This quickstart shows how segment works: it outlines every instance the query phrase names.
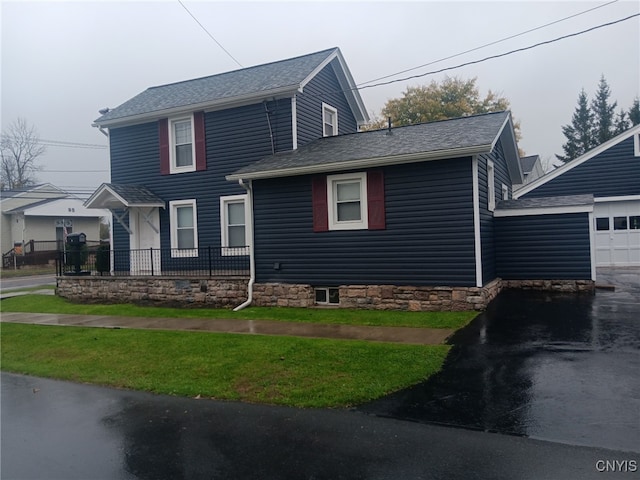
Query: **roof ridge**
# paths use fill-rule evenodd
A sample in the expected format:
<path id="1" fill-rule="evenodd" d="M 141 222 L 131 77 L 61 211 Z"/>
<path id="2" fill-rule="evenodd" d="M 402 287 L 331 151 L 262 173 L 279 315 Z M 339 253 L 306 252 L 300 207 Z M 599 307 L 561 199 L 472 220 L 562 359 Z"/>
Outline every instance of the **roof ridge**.
<path id="1" fill-rule="evenodd" d="M 232 74 L 243 71 L 247 71 L 259 68 L 301 59 L 307 57 L 324 53 L 327 53 L 335 51 L 339 49 L 338 47 L 332 47 L 332 48 L 288 58 L 264 63 L 260 64 L 219 73 L 215 74 L 198 77 L 149 87 L 145 90 L 151 90 L 169 86 L 183 84 L 208 79 L 215 77 L 219 77 Z"/>

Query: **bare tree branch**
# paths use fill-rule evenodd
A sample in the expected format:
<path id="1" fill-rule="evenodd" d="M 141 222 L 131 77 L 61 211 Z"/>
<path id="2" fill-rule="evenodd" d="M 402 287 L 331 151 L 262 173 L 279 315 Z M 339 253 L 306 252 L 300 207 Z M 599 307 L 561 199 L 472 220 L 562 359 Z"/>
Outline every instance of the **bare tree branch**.
<path id="1" fill-rule="evenodd" d="M 20 188 L 36 183 L 36 173 L 41 168 L 35 161 L 46 151 L 46 147 L 40 144 L 39 134 L 34 126 L 30 126 L 24 118 L 18 118 L 3 131 L 0 137 L 0 186 L 3 190 Z"/>

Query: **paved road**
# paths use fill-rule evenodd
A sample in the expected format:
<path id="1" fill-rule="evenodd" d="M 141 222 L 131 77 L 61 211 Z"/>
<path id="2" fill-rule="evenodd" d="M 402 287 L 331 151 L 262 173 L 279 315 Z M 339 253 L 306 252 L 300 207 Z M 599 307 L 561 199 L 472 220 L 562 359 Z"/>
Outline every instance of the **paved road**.
<path id="1" fill-rule="evenodd" d="M 0 475 L 4 479 L 110 479 L 194 479 L 316 479 L 403 479 L 604 479 L 637 478 L 638 472 L 600 472 L 606 469 L 631 470 L 640 466 L 640 455 L 603 449 L 565 445 L 517 437 L 379 418 L 352 411 L 297 409 L 159 396 L 2 373 L 1 378 L 2 461 Z"/>
<path id="2" fill-rule="evenodd" d="M 21 288 L 25 288 L 48 285 L 56 285 L 56 276 L 52 274 L 50 275 L 39 275 L 9 278 L 2 278 L 0 282 L 0 290 L 3 291 Z"/>

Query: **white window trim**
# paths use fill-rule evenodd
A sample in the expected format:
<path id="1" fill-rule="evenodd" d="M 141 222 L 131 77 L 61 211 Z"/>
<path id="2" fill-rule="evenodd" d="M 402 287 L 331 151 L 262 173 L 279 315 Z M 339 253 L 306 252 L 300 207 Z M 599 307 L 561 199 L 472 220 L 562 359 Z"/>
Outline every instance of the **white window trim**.
<path id="1" fill-rule="evenodd" d="M 317 287 L 315 288 L 314 289 L 314 298 L 315 296 L 315 292 L 319 290 L 324 291 L 325 291 L 325 295 L 327 300 L 323 302 L 319 301 L 316 300 L 315 303 L 319 305 L 329 305 L 336 306 L 340 305 L 340 299 L 338 298 L 338 302 L 331 302 L 330 299 L 330 290 L 338 290 L 338 295 L 339 297 L 339 288 L 337 287 Z"/>
<path id="2" fill-rule="evenodd" d="M 327 110 L 331 111 L 333 113 L 335 121 L 333 126 L 334 128 L 334 132 L 332 136 L 338 135 L 338 112 L 336 108 L 326 103 L 322 102 L 322 126 L 323 138 L 328 136 L 325 130 L 325 124 L 327 123 L 325 119 L 325 114 Z"/>
<path id="3" fill-rule="evenodd" d="M 506 184 L 502 183 L 501 187 L 502 193 L 502 200 L 508 200 L 509 198 L 509 192 L 508 187 Z"/>
<path id="4" fill-rule="evenodd" d="M 220 196 L 220 219 L 221 241 L 221 254 L 224 256 L 232 256 L 249 255 L 250 221 L 248 207 L 248 194 L 242 194 L 240 195 Z M 229 247 L 228 230 L 227 204 L 232 203 L 239 203 L 244 202 L 245 220 L 245 243 L 246 247 L 242 248 L 234 247 Z"/>
<path id="5" fill-rule="evenodd" d="M 634 156 L 639 157 L 640 157 L 640 133 L 634 135 Z"/>
<path id="6" fill-rule="evenodd" d="M 334 175 L 327 176 L 327 189 L 328 221 L 329 230 L 351 230 L 368 229 L 367 181 L 367 176 L 366 172 Z M 350 181 L 360 181 L 360 197 L 361 219 L 357 221 L 337 221 L 337 205 L 336 190 L 333 185 L 337 182 Z"/>
<path id="7" fill-rule="evenodd" d="M 169 124 L 169 137 L 170 159 L 170 174 L 175 174 L 195 171 L 196 169 L 195 132 L 193 115 L 188 116 L 182 116 L 169 119 L 168 126 Z M 174 124 L 180 122 L 189 120 L 191 124 L 191 135 L 192 157 L 192 165 L 179 167 L 176 164 L 176 148 Z"/>
<path id="8" fill-rule="evenodd" d="M 171 248 L 171 256 L 175 258 L 178 257 L 198 257 L 198 240 L 197 217 L 197 205 L 195 199 L 189 199 L 187 200 L 178 200 L 169 202 L 170 226 Z M 194 249 L 178 249 L 177 220 L 177 208 L 190 205 L 193 209 Z"/>
<path id="9" fill-rule="evenodd" d="M 494 162 L 490 160 L 487 160 L 487 190 L 488 210 L 494 212 L 496 204 L 495 187 L 495 169 Z"/>

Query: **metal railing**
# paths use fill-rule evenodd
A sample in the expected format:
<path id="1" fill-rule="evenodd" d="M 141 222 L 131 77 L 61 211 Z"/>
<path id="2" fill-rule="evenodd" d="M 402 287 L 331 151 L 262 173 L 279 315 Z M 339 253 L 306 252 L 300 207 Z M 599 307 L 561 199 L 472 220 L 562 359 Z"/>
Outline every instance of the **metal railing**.
<path id="1" fill-rule="evenodd" d="M 248 247 L 208 247 L 193 249 L 165 249 L 111 250 L 107 247 L 90 248 L 83 246 L 76 250 L 67 248 L 67 252 L 59 252 L 56 264 L 56 275 L 144 276 L 218 277 L 223 276 L 249 276 L 249 262 Z"/>

